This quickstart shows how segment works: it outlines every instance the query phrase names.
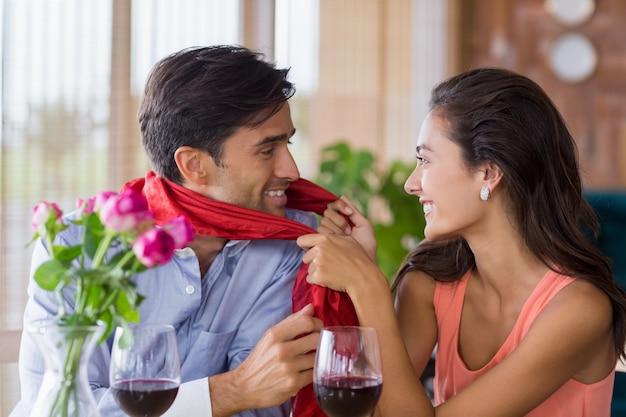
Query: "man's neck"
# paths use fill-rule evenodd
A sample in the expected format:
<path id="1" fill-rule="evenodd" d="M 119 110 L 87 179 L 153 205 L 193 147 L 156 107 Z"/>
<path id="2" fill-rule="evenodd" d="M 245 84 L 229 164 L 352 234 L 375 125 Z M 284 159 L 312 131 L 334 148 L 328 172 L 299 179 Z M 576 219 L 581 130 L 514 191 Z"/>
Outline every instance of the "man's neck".
<path id="1" fill-rule="evenodd" d="M 201 236 L 195 235 L 194 241 L 189 245 L 194 251 L 198 259 L 199 263 L 201 278 L 205 275 L 214 260 L 218 254 L 224 247 L 228 240 L 223 238 L 208 236 Z"/>

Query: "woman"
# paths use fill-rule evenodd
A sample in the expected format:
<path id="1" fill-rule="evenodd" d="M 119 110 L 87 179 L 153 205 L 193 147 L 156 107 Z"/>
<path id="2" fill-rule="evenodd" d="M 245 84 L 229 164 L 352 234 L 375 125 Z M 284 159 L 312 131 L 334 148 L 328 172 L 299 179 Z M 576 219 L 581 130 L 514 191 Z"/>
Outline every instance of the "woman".
<path id="1" fill-rule="evenodd" d="M 371 224 L 345 199 L 329 207 L 320 226 L 321 234 L 301 236 L 298 244 L 308 250 L 303 260 L 309 264 L 309 282 L 349 293 L 362 325 L 378 329 L 383 352 L 384 390 L 376 413 L 383 416 L 457 416 L 609 417 L 616 360 L 624 353 L 626 298 L 612 276 L 608 261 L 589 239 L 589 233 L 598 231 L 598 221 L 583 196 L 575 144 L 555 106 L 541 88 L 526 77 L 501 69 L 485 68 L 468 71 L 439 84 L 433 91 L 429 111 L 417 141 L 417 166 L 404 185 L 408 193 L 418 196 L 426 217 L 425 240 L 406 258 L 392 286 L 396 289 L 395 310 L 386 279 L 374 264 L 376 245 Z M 418 380 L 436 346 L 435 404 L 434 409 Z M 354 226 L 350 227 L 341 214 L 348 216 Z"/>

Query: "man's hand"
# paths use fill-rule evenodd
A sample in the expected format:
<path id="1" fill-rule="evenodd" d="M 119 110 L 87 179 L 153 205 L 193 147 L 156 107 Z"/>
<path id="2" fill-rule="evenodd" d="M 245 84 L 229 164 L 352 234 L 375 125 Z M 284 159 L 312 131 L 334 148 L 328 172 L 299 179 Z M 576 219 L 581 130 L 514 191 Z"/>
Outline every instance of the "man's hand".
<path id="1" fill-rule="evenodd" d="M 242 410 L 273 407 L 282 404 L 293 396 L 303 387 L 311 383 L 314 360 L 320 331 L 323 327 L 322 320 L 312 317 L 313 309 L 312 305 L 308 305 L 300 311 L 291 315 L 266 331 L 263 336 L 247 358 L 233 371 L 211 377 L 209 381 L 213 413 L 213 417 L 229 416 Z"/>

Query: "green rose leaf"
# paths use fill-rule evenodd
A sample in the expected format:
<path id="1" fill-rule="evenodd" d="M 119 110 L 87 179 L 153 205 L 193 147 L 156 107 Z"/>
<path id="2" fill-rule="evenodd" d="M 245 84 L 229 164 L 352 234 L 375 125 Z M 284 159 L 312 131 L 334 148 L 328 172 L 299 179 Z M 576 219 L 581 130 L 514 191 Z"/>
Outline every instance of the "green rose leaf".
<path id="1" fill-rule="evenodd" d="M 102 224 L 97 214 L 93 213 L 85 217 L 84 222 L 85 229 L 84 238 L 84 251 L 88 257 L 93 258 L 104 235 L 104 229 Z"/>
<path id="2" fill-rule="evenodd" d="M 41 264 L 37 269 L 34 275 L 34 279 L 41 288 L 48 291 L 54 291 L 63 279 L 67 271 L 67 267 L 65 262 L 62 262 L 56 259 L 52 259 Z"/>
<path id="3" fill-rule="evenodd" d="M 69 262 L 79 257 L 82 250 L 79 244 L 71 247 L 59 246 L 54 246 L 53 250 L 55 254 L 55 258 L 60 261 L 64 261 Z"/>
<path id="4" fill-rule="evenodd" d="M 108 309 L 100 313 L 100 321 L 106 324 L 106 328 L 99 342 L 99 344 L 105 341 L 109 336 L 113 332 L 115 323 L 114 314 L 115 312 Z"/>
<path id="5" fill-rule="evenodd" d="M 121 315 L 126 321 L 131 322 L 135 322 L 139 321 L 139 312 L 134 307 L 134 296 L 132 302 L 127 295 L 127 292 L 119 292 L 115 302 L 116 309 L 119 315 Z"/>

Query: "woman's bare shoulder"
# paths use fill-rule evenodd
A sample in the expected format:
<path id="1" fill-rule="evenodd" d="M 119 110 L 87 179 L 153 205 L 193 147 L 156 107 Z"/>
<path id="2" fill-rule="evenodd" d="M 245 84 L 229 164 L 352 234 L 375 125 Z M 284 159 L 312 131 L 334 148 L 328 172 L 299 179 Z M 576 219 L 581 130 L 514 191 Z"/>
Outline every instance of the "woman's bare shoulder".
<path id="1" fill-rule="evenodd" d="M 410 271 L 405 273 L 397 286 L 396 293 L 399 299 L 407 297 L 413 299 L 428 300 L 432 301 L 434 294 L 437 281 L 433 277 L 426 273 L 421 271 Z"/>
<path id="2" fill-rule="evenodd" d="M 574 281 L 558 293 L 547 308 L 548 313 L 552 310 L 560 310 L 569 314 L 580 315 L 585 318 L 585 321 L 595 325 L 612 321 L 612 305 L 608 295 L 597 286 L 588 281 L 580 279 L 575 279 Z"/>
<path id="3" fill-rule="evenodd" d="M 554 355 L 559 355 L 567 360 L 576 372 L 574 377 L 582 382 L 591 383 L 604 378 L 609 370 L 614 367 L 616 358 L 613 340 L 613 309 L 609 297 L 600 289 L 592 283 L 584 280 L 576 279 L 556 295 L 536 319 L 528 335 L 528 339 L 549 338 L 555 341 L 552 345 Z"/>
<path id="4" fill-rule="evenodd" d="M 412 364 L 417 375 L 421 375 L 430 359 L 437 340 L 438 330 L 433 301 L 436 281 L 430 275 L 417 271 L 411 271 L 406 274 L 397 289 L 395 304 L 397 321 Z"/>

